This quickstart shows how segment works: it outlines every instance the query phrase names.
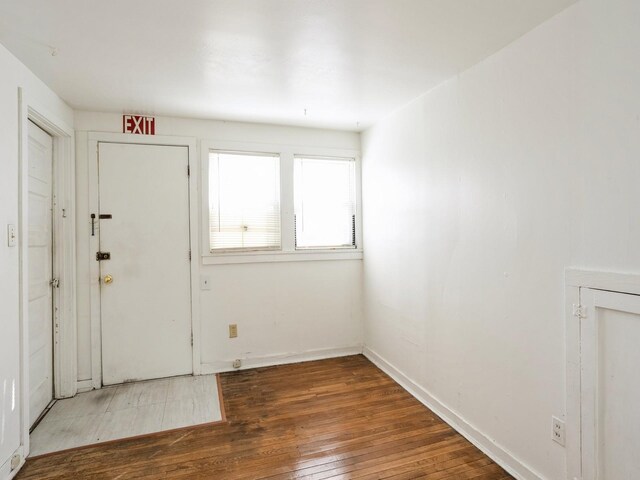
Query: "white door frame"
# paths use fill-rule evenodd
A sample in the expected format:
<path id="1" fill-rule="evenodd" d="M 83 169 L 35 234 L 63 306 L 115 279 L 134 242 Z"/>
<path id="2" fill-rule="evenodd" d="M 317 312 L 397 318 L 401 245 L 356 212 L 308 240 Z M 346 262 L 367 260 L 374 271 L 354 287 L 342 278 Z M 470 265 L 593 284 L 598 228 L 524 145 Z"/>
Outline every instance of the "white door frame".
<path id="1" fill-rule="evenodd" d="M 189 210 L 191 259 L 190 263 L 191 273 L 191 322 L 193 338 L 192 361 L 194 375 L 201 375 L 200 336 L 200 323 L 199 308 L 200 302 L 199 279 L 200 274 L 198 258 L 199 218 L 199 206 L 198 183 L 199 171 L 197 160 L 197 143 L 194 137 L 152 136 L 98 132 L 88 132 L 89 212 L 98 214 L 99 196 L 98 171 L 98 143 L 106 143 L 179 146 L 187 147 L 190 170 L 189 183 Z M 95 235 L 89 237 L 90 305 L 92 387 L 96 389 L 102 388 L 102 351 L 100 309 L 100 273 L 99 264 L 94 257 L 99 248 L 99 222 L 95 223 Z"/>
<path id="2" fill-rule="evenodd" d="M 584 313 L 580 300 L 580 288 L 588 288 L 626 294 L 640 295 L 640 275 L 581 270 L 575 269 L 567 269 L 565 273 L 565 306 L 566 388 L 566 425 L 567 479 L 578 480 L 582 478 L 581 419 L 581 337 L 580 318 Z"/>
<path id="3" fill-rule="evenodd" d="M 29 454 L 29 386 L 28 277 L 28 215 L 29 211 L 28 196 L 28 121 L 33 122 L 53 137 L 53 203 L 52 222 L 54 242 L 53 251 L 53 276 L 59 279 L 59 287 L 53 289 L 53 336 L 54 347 L 53 354 L 54 398 L 75 396 L 77 381 L 76 299 L 75 177 L 74 128 L 46 110 L 35 97 L 31 97 L 25 89 L 19 87 L 19 235 L 20 307 L 19 311 L 21 360 L 21 442 L 24 458 Z"/>

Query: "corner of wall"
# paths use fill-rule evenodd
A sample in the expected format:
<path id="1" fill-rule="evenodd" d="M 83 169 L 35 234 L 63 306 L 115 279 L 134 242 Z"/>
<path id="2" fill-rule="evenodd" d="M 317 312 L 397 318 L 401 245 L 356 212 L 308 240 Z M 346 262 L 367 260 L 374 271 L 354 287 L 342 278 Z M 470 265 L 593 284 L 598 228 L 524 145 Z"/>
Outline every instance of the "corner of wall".
<path id="1" fill-rule="evenodd" d="M 409 377 L 373 350 L 365 345 L 362 353 L 374 364 L 398 383 L 414 397 L 484 453 L 518 480 L 548 480 L 530 467 L 492 439 L 488 437 L 443 403 L 415 381 Z"/>

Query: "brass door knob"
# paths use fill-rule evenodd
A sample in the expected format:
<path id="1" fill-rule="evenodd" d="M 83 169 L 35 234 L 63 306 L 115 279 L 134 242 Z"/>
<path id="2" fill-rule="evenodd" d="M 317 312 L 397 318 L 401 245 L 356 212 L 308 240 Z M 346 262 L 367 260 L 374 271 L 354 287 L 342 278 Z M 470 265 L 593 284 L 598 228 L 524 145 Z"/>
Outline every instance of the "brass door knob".
<path id="1" fill-rule="evenodd" d="M 111 284 L 113 281 L 113 277 L 110 275 L 105 275 L 103 279 L 103 282 L 106 284 Z"/>

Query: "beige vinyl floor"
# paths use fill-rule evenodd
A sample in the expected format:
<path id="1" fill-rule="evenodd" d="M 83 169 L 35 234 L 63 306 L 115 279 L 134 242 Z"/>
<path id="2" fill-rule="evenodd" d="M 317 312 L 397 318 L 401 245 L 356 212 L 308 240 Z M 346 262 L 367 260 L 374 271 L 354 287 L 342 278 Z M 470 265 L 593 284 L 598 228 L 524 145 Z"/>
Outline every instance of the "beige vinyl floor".
<path id="1" fill-rule="evenodd" d="M 222 416 L 216 375 L 199 376 L 185 376 L 131 383 L 109 387 L 78 394 L 73 398 L 57 400 L 30 436 L 30 457 L 76 447 L 195 425 L 220 421 Z"/>

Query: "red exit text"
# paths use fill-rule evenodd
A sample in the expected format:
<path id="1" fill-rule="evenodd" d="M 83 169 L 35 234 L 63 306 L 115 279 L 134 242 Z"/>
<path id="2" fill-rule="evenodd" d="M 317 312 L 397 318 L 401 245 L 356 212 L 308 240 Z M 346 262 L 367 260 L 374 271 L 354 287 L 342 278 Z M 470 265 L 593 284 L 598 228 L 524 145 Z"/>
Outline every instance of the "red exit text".
<path id="1" fill-rule="evenodd" d="M 145 135 L 155 135 L 155 117 L 151 117 L 138 115 L 123 115 L 123 133 L 127 133 Z"/>

